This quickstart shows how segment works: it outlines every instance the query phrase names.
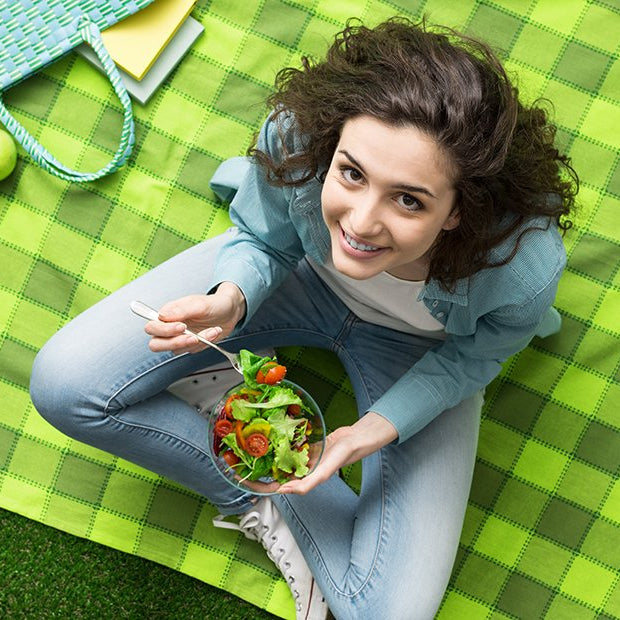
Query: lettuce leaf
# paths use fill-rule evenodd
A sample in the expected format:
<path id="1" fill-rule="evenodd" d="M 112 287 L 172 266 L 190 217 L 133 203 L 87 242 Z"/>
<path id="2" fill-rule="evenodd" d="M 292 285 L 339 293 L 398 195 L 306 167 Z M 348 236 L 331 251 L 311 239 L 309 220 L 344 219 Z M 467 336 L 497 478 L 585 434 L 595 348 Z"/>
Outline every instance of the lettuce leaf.
<path id="1" fill-rule="evenodd" d="M 299 425 L 305 422 L 305 418 L 292 418 L 286 415 L 284 410 L 280 409 L 270 414 L 267 419 L 272 428 L 272 436 L 279 437 L 284 437 L 289 443 L 293 441 L 295 432 Z"/>
<path id="2" fill-rule="evenodd" d="M 249 422 L 252 418 L 256 417 L 257 413 L 255 409 L 247 407 L 248 401 L 241 399 L 236 399 L 231 402 L 231 411 L 232 415 L 235 419 L 240 420 L 244 422 Z"/>
<path id="3" fill-rule="evenodd" d="M 272 467 L 274 460 L 274 456 L 270 451 L 267 454 L 261 457 L 256 458 L 253 466 L 251 474 L 246 477 L 250 480 L 257 480 L 263 477 L 267 476 L 271 476 L 272 472 Z"/>
<path id="4" fill-rule="evenodd" d="M 249 421 L 258 414 L 256 410 L 269 410 L 280 411 L 283 415 L 289 404 L 303 404 L 301 398 L 289 388 L 280 386 L 273 386 L 269 393 L 270 397 L 269 400 L 254 403 L 241 399 L 231 401 L 231 411 L 234 418 L 245 422 Z"/>
<path id="5" fill-rule="evenodd" d="M 294 473 L 295 476 L 300 477 L 307 475 L 309 471 L 307 464 L 309 460 L 308 450 L 303 450 L 299 451 L 291 449 L 289 441 L 283 438 L 275 445 L 274 456 L 274 461 L 276 466 L 282 471 L 290 473 Z"/>
<path id="6" fill-rule="evenodd" d="M 267 409 L 284 408 L 291 404 L 297 404 L 302 405 L 302 400 L 293 390 L 287 387 L 279 386 L 273 386 L 278 388 L 276 389 L 272 389 L 269 395 L 269 400 L 255 403 L 246 402 L 245 405 L 250 408 L 261 409 Z"/>
<path id="7" fill-rule="evenodd" d="M 239 353 L 245 384 L 252 388 L 256 388 L 262 385 L 257 383 L 256 378 L 257 373 L 264 364 L 271 361 L 276 361 L 274 357 L 261 357 L 245 349 L 241 349 Z"/>

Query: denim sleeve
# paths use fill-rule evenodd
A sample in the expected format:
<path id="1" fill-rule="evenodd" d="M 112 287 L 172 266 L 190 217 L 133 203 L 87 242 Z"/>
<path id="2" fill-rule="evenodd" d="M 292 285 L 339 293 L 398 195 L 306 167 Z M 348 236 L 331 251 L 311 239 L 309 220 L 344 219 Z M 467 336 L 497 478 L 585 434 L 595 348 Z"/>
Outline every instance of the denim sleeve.
<path id="1" fill-rule="evenodd" d="M 223 247 L 218 256 L 210 289 L 225 280 L 237 284 L 245 296 L 247 307 L 244 323 L 251 317 L 259 306 L 282 282 L 288 273 L 304 255 L 304 248 L 289 214 L 289 206 L 293 195 L 289 188 L 274 187 L 267 182 L 264 170 L 253 160 L 230 206 L 230 217 L 237 230 L 232 240 Z M 278 128 L 275 122 L 267 120 L 259 134 L 257 148 L 277 159 L 281 151 Z"/>
<path id="2" fill-rule="evenodd" d="M 403 442 L 419 431 L 442 412 L 456 405 L 485 387 L 498 375 L 505 360 L 526 347 L 536 332 L 542 317 L 553 302 L 557 285 L 557 281 L 524 305 L 503 307 L 480 318 L 475 333 L 471 335 L 461 335 L 449 334 L 445 341 L 429 351 L 384 394 L 369 408 L 390 421 L 398 431 L 398 443 Z"/>

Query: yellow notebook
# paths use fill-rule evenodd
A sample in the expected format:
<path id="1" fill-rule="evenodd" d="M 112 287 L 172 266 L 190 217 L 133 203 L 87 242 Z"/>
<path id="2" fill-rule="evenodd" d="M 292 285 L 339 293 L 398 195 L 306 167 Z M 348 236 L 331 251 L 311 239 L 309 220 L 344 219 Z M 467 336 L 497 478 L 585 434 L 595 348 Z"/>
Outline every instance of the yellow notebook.
<path id="1" fill-rule="evenodd" d="M 102 33 L 102 39 L 110 55 L 117 65 L 137 80 L 141 80 L 178 29 L 191 12 L 197 0 L 156 0 L 150 5 L 131 16 L 113 25 Z"/>

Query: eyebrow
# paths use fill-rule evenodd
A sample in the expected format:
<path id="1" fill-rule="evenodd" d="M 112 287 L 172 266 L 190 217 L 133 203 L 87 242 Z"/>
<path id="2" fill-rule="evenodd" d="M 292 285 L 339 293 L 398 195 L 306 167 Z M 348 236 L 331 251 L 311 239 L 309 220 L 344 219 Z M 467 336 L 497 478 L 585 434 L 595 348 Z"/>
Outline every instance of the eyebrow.
<path id="1" fill-rule="evenodd" d="M 430 191 L 426 188 L 422 186 L 418 186 L 406 184 L 397 184 L 392 187 L 411 193 L 421 193 L 426 195 L 434 199 L 438 198 Z M 348 160 L 362 172 L 365 174 L 367 173 L 361 163 L 356 160 L 354 156 L 349 153 L 346 149 L 339 149 L 338 152 L 345 156 Z"/>

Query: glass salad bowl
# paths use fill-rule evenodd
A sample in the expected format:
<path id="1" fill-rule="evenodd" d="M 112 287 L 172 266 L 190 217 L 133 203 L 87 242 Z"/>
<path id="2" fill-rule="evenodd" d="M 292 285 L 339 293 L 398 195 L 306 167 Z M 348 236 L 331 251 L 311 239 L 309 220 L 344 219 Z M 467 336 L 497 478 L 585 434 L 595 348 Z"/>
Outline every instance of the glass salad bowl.
<path id="1" fill-rule="evenodd" d="M 324 450 L 326 431 L 323 415 L 313 398 L 300 386 L 290 381 L 284 379 L 262 391 L 242 383 L 228 390 L 208 413 L 208 440 L 209 454 L 217 470 L 226 481 L 237 489 L 259 495 L 271 495 L 276 491 L 257 490 L 255 483 L 283 483 L 292 478 L 304 477 L 313 471 L 319 462 Z"/>

